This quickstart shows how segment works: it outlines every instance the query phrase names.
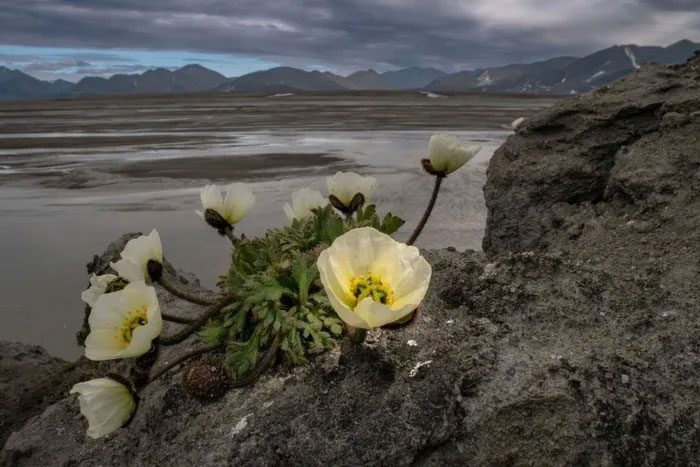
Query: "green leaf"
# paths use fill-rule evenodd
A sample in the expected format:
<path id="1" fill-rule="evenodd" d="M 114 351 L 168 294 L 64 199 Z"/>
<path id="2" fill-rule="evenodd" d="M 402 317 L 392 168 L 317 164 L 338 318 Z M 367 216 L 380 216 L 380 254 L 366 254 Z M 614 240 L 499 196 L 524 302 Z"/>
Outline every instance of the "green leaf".
<path id="1" fill-rule="evenodd" d="M 228 333 L 228 328 L 224 326 L 223 322 L 213 321 L 208 323 L 200 330 L 198 334 L 204 343 L 211 344 L 219 344 L 223 342 Z"/>
<path id="2" fill-rule="evenodd" d="M 356 217 L 358 224 L 368 221 L 371 225 L 373 219 L 375 218 L 376 212 L 376 206 L 373 204 L 365 207 L 360 207 L 357 212 Z"/>
<path id="3" fill-rule="evenodd" d="M 400 217 L 394 216 L 389 212 L 383 219 L 379 230 L 388 235 L 395 233 L 399 228 L 405 224 L 405 220 L 401 219 Z"/>

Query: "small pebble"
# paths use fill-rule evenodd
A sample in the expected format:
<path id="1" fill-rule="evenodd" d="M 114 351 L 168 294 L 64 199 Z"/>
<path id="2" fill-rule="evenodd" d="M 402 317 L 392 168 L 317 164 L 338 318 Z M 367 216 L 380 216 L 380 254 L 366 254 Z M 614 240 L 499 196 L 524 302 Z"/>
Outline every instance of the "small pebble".
<path id="1" fill-rule="evenodd" d="M 622 384 L 626 384 L 625 385 L 629 383 L 629 379 L 630 379 L 629 375 L 625 374 L 622 374 L 621 376 L 621 380 Z"/>
<path id="2" fill-rule="evenodd" d="M 408 340 L 407 343 L 408 346 L 414 347 L 418 346 L 418 343 L 414 340 Z"/>

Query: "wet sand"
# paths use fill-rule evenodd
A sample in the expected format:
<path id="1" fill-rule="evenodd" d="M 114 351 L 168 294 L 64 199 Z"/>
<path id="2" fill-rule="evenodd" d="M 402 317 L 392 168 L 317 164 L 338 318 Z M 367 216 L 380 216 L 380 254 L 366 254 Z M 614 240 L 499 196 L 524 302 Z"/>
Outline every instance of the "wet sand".
<path id="1" fill-rule="evenodd" d="M 486 214 L 481 190 L 488 161 L 494 149 L 510 134 L 510 121 L 552 104 L 553 99 L 515 96 L 454 96 L 438 100 L 406 93 L 387 94 L 361 94 L 350 96 L 241 97 L 224 95 L 140 97 L 0 104 L 0 268 L 0 339 L 15 339 L 43 345 L 56 355 L 72 358 L 81 354 L 73 339 L 82 317 L 80 293 L 88 283 L 84 265 L 122 232 L 159 230 L 167 257 L 177 266 L 196 273 L 210 287 L 227 266 L 230 247 L 193 213 L 199 206 L 199 188 L 206 183 L 251 182 L 257 200 L 253 210 L 238 228 L 250 237 L 287 222 L 281 207 L 294 191 L 305 186 L 325 192 L 325 176 L 339 170 L 354 170 L 377 177 L 380 183 L 373 199 L 381 213 L 392 211 L 408 220 L 396 237 L 404 240 L 421 215 L 431 191 L 431 180 L 419 168 L 430 134 L 437 130 L 448 130 L 467 143 L 484 146 L 475 159 L 446 180 L 435 210 L 418 244 L 423 247 L 480 248 Z"/>
<path id="2" fill-rule="evenodd" d="M 311 174 L 320 175 L 327 175 L 336 170 L 350 170 L 357 166 L 344 159 L 321 153 L 270 153 L 236 158 L 222 156 L 196 157 L 160 160 L 138 161 L 125 164 L 110 171 L 121 176 L 144 178 L 163 177 L 178 179 L 206 179 L 214 181 L 230 181 L 281 178 L 288 177 L 301 171 L 307 176 Z"/>

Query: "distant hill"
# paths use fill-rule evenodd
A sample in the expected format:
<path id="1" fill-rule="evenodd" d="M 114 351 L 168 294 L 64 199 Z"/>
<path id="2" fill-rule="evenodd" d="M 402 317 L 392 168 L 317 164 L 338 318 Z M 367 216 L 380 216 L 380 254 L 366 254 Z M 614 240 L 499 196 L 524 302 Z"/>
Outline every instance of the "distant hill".
<path id="1" fill-rule="evenodd" d="M 234 78 L 227 78 L 217 72 L 196 64 L 188 65 L 175 70 L 156 68 L 140 74 L 119 74 L 109 77 L 85 77 L 76 84 L 61 80 L 50 82 L 40 80 L 20 71 L 0 66 L 0 100 L 42 99 L 60 97 L 107 95 L 184 93 L 205 91 L 224 92 L 291 93 L 316 91 L 325 92 L 337 92 L 357 90 L 423 90 L 439 92 L 486 92 L 564 94 L 581 93 L 600 87 L 632 72 L 644 63 L 652 61 L 664 64 L 682 63 L 700 48 L 700 44 L 685 39 L 665 47 L 628 45 L 613 46 L 582 57 L 558 57 L 543 61 L 447 73 L 434 68 L 411 67 L 380 73 L 372 69 L 359 71 L 343 76 L 326 71 L 308 71 L 286 66 L 258 71 Z"/>
<path id="2" fill-rule="evenodd" d="M 422 89 L 433 81 L 445 75 L 445 72 L 434 68 L 411 67 L 393 71 L 389 71 L 381 74 L 383 81 L 389 84 L 395 89 Z"/>
<path id="3" fill-rule="evenodd" d="M 372 69 L 367 70 L 358 71 L 346 76 L 346 79 L 355 85 L 356 89 L 365 90 L 395 90 L 396 88 L 389 82 L 384 79 L 383 76 Z"/>
<path id="4" fill-rule="evenodd" d="M 330 74 L 317 71 L 307 71 L 291 67 L 277 67 L 268 70 L 258 71 L 227 80 L 216 88 L 216 90 L 228 92 L 277 92 L 324 91 L 340 91 L 348 89 L 329 76 Z"/>
<path id="5" fill-rule="evenodd" d="M 49 98 L 64 94 L 72 88 L 73 84 L 63 80 L 58 80 L 51 82 L 39 80 L 23 72 L 0 66 L 0 100 L 21 99 L 36 99 Z"/>
<path id="6" fill-rule="evenodd" d="M 474 91 L 524 93 L 547 93 L 560 94 L 583 93 L 609 83 L 632 72 L 644 63 L 651 62 L 666 64 L 681 63 L 693 55 L 694 51 L 700 49 L 700 43 L 683 40 L 666 47 L 627 45 L 610 47 L 581 58 L 569 57 L 560 57 L 540 62 L 466 71 L 449 74 L 438 78 L 426 86 L 427 90 L 447 92 Z"/>
<path id="7" fill-rule="evenodd" d="M 149 70 L 141 74 L 118 74 L 109 78 L 95 77 L 86 77 L 78 82 L 71 91 L 71 95 L 92 95 L 170 93 L 183 93 L 205 91 L 216 87 L 226 80 L 225 76 L 217 72 L 195 64 L 196 65 L 188 65 L 173 71 L 163 68 Z"/>

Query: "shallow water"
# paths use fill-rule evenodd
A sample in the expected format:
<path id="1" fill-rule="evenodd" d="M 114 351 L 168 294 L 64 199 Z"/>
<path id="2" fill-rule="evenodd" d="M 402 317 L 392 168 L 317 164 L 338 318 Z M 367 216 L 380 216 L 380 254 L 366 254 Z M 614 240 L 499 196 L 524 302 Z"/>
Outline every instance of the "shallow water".
<path id="1" fill-rule="evenodd" d="M 88 283 L 84 265 L 122 232 L 159 230 L 167 258 L 178 267 L 195 273 L 210 287 L 227 265 L 229 246 L 194 214 L 199 202 L 198 188 L 209 180 L 242 180 L 252 183 L 257 200 L 253 211 L 236 229 L 250 236 L 286 222 L 282 207 L 294 190 L 307 186 L 325 191 L 325 176 L 339 168 L 351 168 L 380 179 L 374 201 L 380 212 L 392 211 L 408 221 L 397 237 L 404 240 L 420 216 L 432 188 L 432 179 L 418 169 L 430 136 L 436 129 L 447 129 L 465 142 L 484 147 L 475 159 L 445 180 L 435 211 L 417 245 L 425 247 L 480 248 L 486 216 L 482 192 L 486 166 L 493 151 L 511 132 L 504 129 L 515 118 L 551 104 L 551 99 L 474 97 L 479 102 L 463 112 L 470 100 L 465 97 L 442 99 L 391 98 L 383 103 L 376 95 L 349 101 L 345 98 L 298 98 L 291 104 L 270 105 L 271 99 L 248 99 L 225 108 L 219 97 L 168 103 L 180 123 L 170 129 L 162 123 L 168 112 L 161 99 L 127 99 L 122 103 L 106 100 L 102 108 L 89 101 L 26 104 L 28 108 L 0 107 L 0 253 L 0 339 L 14 339 L 42 345 L 55 355 L 72 358 L 80 354 L 73 337 L 83 317 L 80 293 Z M 234 158 L 271 154 L 293 158 L 301 155 L 318 155 L 319 164 L 306 162 L 282 169 L 262 163 L 251 172 L 237 173 Z M 191 179 L 187 169 L 154 178 L 137 164 L 147 161 L 158 173 L 176 158 L 186 159 L 193 168 L 207 160 L 214 168 L 204 179 Z M 90 107 L 90 118 L 76 118 L 76 107 Z M 318 112 L 332 113 L 333 122 L 320 121 Z M 222 128 L 221 120 L 231 122 L 231 128 Z M 226 170 L 216 170 L 215 157 Z M 138 113 L 140 129 L 132 128 Z M 219 113 L 219 118 L 212 118 L 206 111 Z M 440 123 L 429 117 L 440 113 Z M 367 108 L 373 113 L 362 122 Z M 247 129 L 244 124 L 246 113 L 250 117 Z M 425 122 L 423 130 L 417 127 L 422 118 Z M 294 120 L 285 121 L 297 109 Z M 475 118 L 480 108 L 484 118 Z"/>

